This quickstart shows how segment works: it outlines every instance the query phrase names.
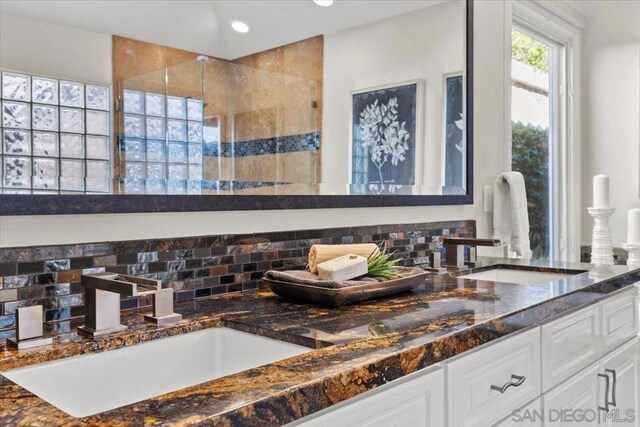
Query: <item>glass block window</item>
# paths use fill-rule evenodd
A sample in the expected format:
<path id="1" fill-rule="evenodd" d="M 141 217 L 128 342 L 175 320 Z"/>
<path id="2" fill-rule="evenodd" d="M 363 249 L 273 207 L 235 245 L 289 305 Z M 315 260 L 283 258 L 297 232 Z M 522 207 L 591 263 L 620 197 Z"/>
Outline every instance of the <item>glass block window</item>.
<path id="1" fill-rule="evenodd" d="M 122 92 L 122 109 L 119 140 L 120 146 L 120 176 L 121 192 L 128 194 L 201 194 L 203 174 L 203 100 L 183 97 L 168 96 L 163 94 L 125 89 Z"/>
<path id="2" fill-rule="evenodd" d="M 111 166 L 110 133 L 110 87 L 3 71 L 0 76 L 0 191 L 4 193 L 52 193 L 87 192 L 106 193 L 110 191 Z"/>

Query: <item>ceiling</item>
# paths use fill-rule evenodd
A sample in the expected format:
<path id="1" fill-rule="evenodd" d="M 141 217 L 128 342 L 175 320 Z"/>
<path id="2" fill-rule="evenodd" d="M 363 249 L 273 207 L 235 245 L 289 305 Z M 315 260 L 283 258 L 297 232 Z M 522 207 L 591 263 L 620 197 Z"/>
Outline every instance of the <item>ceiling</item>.
<path id="1" fill-rule="evenodd" d="M 445 0 L 336 0 L 332 7 L 319 7 L 310 0 L 29 0 L 0 0 L 0 12 L 30 17 L 97 32 L 122 36 L 226 59 L 232 59 L 320 34 L 328 34 L 440 3 Z M 229 27 L 232 20 L 244 21 L 252 28 L 248 34 L 237 33 Z"/>

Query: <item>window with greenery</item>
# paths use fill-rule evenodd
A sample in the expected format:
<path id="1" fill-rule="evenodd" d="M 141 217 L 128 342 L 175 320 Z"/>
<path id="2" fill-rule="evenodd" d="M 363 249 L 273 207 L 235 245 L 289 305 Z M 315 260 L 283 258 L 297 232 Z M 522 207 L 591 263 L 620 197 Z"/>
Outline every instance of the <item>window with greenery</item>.
<path id="1" fill-rule="evenodd" d="M 539 259 L 549 258 L 549 184 L 548 129 L 515 121 L 512 125 L 512 170 L 520 172 L 524 175 L 527 193 L 530 228 L 530 239 L 534 258 Z"/>
<path id="2" fill-rule="evenodd" d="M 512 75 L 512 133 L 512 170 L 521 172 L 524 176 L 527 191 L 530 229 L 530 238 L 534 259 L 548 259 L 550 255 L 550 182 L 549 167 L 550 157 L 549 122 L 539 118 L 542 106 L 550 109 L 548 87 L 541 87 L 541 82 L 549 83 L 549 64 L 550 46 L 519 31 L 512 31 L 512 61 L 527 65 L 518 69 L 519 76 Z"/>
<path id="3" fill-rule="evenodd" d="M 544 73 L 548 73 L 549 69 L 548 59 L 549 55 L 549 46 L 527 35 L 517 31 L 512 31 L 512 58 L 517 61 L 525 63 Z"/>

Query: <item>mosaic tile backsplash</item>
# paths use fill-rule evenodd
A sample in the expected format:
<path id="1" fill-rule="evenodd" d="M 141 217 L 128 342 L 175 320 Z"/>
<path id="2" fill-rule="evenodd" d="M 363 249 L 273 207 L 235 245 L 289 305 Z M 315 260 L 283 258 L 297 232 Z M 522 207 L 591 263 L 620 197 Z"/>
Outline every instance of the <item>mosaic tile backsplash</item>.
<path id="1" fill-rule="evenodd" d="M 314 244 L 326 244 L 384 242 L 401 260 L 400 265 L 427 265 L 429 255 L 434 251 L 442 251 L 441 236 L 474 237 L 476 232 L 475 220 L 387 225 L 233 235 L 220 235 L 150 240 L 124 241 L 37 247 L 0 248 L 0 302 L 0 341 L 15 335 L 15 308 L 38 304 L 44 305 L 47 330 L 55 332 L 67 332 L 79 323 L 75 320 L 84 316 L 84 293 L 80 281 L 83 274 L 107 271 L 134 275 L 162 280 L 163 287 L 173 287 L 175 301 L 184 301 L 232 292 L 243 292 L 256 289 L 260 278 L 268 269 L 296 269 L 305 267 L 310 246 Z M 121 309 L 132 309 L 151 306 L 151 297 L 121 299 Z"/>

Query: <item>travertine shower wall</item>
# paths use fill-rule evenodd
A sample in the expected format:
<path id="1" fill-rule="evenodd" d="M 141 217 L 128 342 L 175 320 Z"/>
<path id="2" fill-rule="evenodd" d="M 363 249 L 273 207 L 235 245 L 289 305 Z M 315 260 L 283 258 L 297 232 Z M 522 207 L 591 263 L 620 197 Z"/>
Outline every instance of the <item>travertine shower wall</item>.
<path id="1" fill-rule="evenodd" d="M 252 111 L 235 119 L 241 123 L 242 135 L 241 140 L 252 140 L 272 137 L 274 130 L 280 130 L 283 135 L 303 134 L 320 130 L 322 121 L 322 100 L 324 36 L 318 36 L 234 60 L 232 63 L 247 66 L 236 69 L 237 74 L 232 81 L 234 88 L 244 87 L 235 99 L 237 112 Z"/>
<path id="2" fill-rule="evenodd" d="M 112 38 L 113 83 L 173 65 L 174 65 L 197 59 L 198 54 L 182 50 L 114 35 Z"/>
<path id="3" fill-rule="evenodd" d="M 168 67 L 169 78 L 166 90 L 171 95 L 205 99 L 205 124 L 216 125 L 220 127 L 220 145 L 204 146 L 204 179 L 211 181 L 238 181 L 233 187 L 235 193 L 264 194 L 295 194 L 315 192 L 315 186 L 311 185 L 320 181 L 320 158 L 319 151 L 322 120 L 323 54 L 324 37 L 318 36 L 230 61 L 212 58 L 205 62 L 202 71 L 196 61 L 197 54 L 154 44 L 113 36 L 113 71 L 114 81 L 145 75 L 128 81 L 138 90 L 165 92 L 163 67 Z M 205 189 L 205 193 L 225 193 L 231 188 Z"/>

